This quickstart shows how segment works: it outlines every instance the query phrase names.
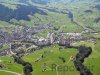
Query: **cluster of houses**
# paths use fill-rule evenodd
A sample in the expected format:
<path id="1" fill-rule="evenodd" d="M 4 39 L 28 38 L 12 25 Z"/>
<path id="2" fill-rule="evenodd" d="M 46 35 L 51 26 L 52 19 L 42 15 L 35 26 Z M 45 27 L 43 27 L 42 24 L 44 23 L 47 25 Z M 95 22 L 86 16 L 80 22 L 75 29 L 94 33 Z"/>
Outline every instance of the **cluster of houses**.
<path id="1" fill-rule="evenodd" d="M 8 43 L 6 42 L 10 42 L 14 40 L 19 40 L 17 41 L 21 40 L 21 41 L 25 40 L 29 41 L 27 40 L 31 40 L 35 38 L 37 38 L 33 35 L 36 34 L 43 32 L 43 29 L 50 29 L 54 30 L 52 29 L 56 28 L 51 25 L 47 24 L 43 24 L 43 26 L 41 23 L 40 25 L 36 25 L 31 27 L 28 26 L 24 27 L 20 28 L 22 27 L 19 27 L 14 30 L 13 29 L 11 33 L 3 31 L 4 30 L 0 29 L 0 42 L 3 42 L 1 43 L 5 42 Z"/>
<path id="2" fill-rule="evenodd" d="M 55 33 L 48 33 L 47 37 L 45 38 L 42 37 L 38 39 L 37 40 L 36 44 L 39 46 L 45 46 L 53 44 L 56 38 L 56 37 Z"/>
<path id="3" fill-rule="evenodd" d="M 21 51 L 23 50 L 21 49 L 27 47 L 22 44 L 26 44 L 29 44 L 26 46 L 31 47 L 33 45 L 37 46 L 37 49 L 41 47 L 52 45 L 56 43 L 57 44 L 62 45 L 60 46 L 71 47 L 72 45 L 72 43 L 77 42 L 82 40 L 91 39 L 97 39 L 93 37 L 84 37 L 83 38 L 82 33 L 73 33 L 69 32 L 71 33 L 66 32 L 62 32 L 58 34 L 53 32 L 48 32 L 47 37 L 43 38 L 45 37 L 39 37 L 34 35 L 34 34 L 39 33 L 41 33 L 43 29 L 48 28 L 48 29 L 51 28 L 51 29 L 55 28 L 49 25 L 43 25 L 45 26 L 41 25 L 37 25 L 34 27 L 30 27 L 16 28 L 16 29 L 12 31 L 12 33 L 5 32 L 2 30 L 0 30 L 0 48 L 3 47 L 3 44 L 7 43 L 11 46 L 10 47 L 4 50 L 1 50 L 0 52 L 0 56 L 5 55 L 11 53 L 15 53 L 22 54 L 31 52 L 33 50 L 28 50 L 25 52 Z M 69 37 L 65 37 L 64 35 L 69 35 Z M 20 46 L 21 46 L 20 48 L 18 45 L 19 44 L 21 44 Z M 17 46 L 14 46 L 14 42 L 15 44 Z M 17 44 L 16 43 L 17 41 Z M 12 49 L 13 48 L 15 49 Z"/>

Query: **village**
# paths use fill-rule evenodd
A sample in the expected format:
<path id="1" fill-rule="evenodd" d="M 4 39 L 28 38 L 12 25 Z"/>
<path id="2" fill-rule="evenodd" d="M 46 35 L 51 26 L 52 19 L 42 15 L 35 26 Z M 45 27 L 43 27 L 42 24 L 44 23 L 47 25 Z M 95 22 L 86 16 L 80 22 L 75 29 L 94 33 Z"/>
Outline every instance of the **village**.
<path id="1" fill-rule="evenodd" d="M 13 29 L 11 33 L 6 32 L 1 29 L 0 30 L 0 48 L 1 48 L 4 46 L 2 45 L 9 44 L 9 47 L 3 50 L 0 50 L 0 56 L 4 56 L 6 55 L 13 54 L 24 55 L 30 53 L 30 52 L 42 47 L 47 46 L 49 46 L 55 44 L 59 44 L 60 46 L 64 46 L 69 48 L 74 46 L 72 46 L 73 43 L 90 39 L 94 41 L 94 42 L 98 39 L 100 38 L 98 38 L 85 36 L 81 36 L 84 34 L 88 34 L 91 32 L 87 31 L 83 31 L 80 33 L 74 32 L 76 33 L 72 32 L 62 32 L 58 33 L 52 32 L 48 32 L 47 36 L 45 37 L 41 37 L 34 35 L 40 33 L 42 34 L 44 28 L 45 29 L 50 29 L 54 30 L 56 28 L 51 25 L 46 24 L 44 25 L 37 25 L 33 27 L 28 27 L 18 28 L 14 30 Z M 67 37 L 64 36 L 67 35 Z M 96 33 L 95 31 L 94 33 Z M 26 50 L 23 50 L 24 49 Z"/>

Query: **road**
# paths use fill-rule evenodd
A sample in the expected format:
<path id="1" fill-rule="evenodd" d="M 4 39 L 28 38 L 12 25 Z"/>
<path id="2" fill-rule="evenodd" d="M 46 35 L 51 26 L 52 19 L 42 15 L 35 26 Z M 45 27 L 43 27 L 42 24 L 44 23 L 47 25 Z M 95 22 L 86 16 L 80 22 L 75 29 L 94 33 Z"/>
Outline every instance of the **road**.
<path id="1" fill-rule="evenodd" d="M 0 70 L 0 71 L 5 72 L 11 73 L 17 75 L 21 75 L 21 74 L 16 72 L 5 70 Z"/>

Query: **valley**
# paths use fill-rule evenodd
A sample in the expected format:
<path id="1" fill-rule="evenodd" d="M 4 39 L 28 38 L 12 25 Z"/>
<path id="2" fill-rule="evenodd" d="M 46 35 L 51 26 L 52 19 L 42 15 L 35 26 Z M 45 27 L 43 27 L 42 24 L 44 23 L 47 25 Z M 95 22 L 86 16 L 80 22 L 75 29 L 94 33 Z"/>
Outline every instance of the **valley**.
<path id="1" fill-rule="evenodd" d="M 99 62 L 100 64 L 100 11 L 100 1 L 98 0 L 83 0 L 85 1 L 77 0 L 26 0 L 0 0 L 0 75 L 52 75 L 99 75 L 100 73 L 99 68 L 100 70 Z"/>

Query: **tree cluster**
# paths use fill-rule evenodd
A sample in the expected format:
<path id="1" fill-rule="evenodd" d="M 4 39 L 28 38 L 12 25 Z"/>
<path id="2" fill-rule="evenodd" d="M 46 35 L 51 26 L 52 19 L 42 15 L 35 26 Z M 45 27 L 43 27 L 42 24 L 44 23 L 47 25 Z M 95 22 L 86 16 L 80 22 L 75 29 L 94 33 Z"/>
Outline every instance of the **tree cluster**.
<path id="1" fill-rule="evenodd" d="M 80 72 L 80 75 L 92 75 L 92 74 L 89 69 L 85 66 L 83 64 L 85 58 L 86 58 L 90 55 L 92 51 L 91 47 L 80 46 L 79 48 L 79 52 L 76 56 L 76 59 L 74 61 L 75 68 Z"/>
<path id="2" fill-rule="evenodd" d="M 23 61 L 20 57 L 16 56 L 13 56 L 15 62 L 19 64 L 21 64 L 25 67 L 23 67 L 24 75 L 33 75 L 31 73 L 33 70 L 32 65 L 28 62 Z"/>

